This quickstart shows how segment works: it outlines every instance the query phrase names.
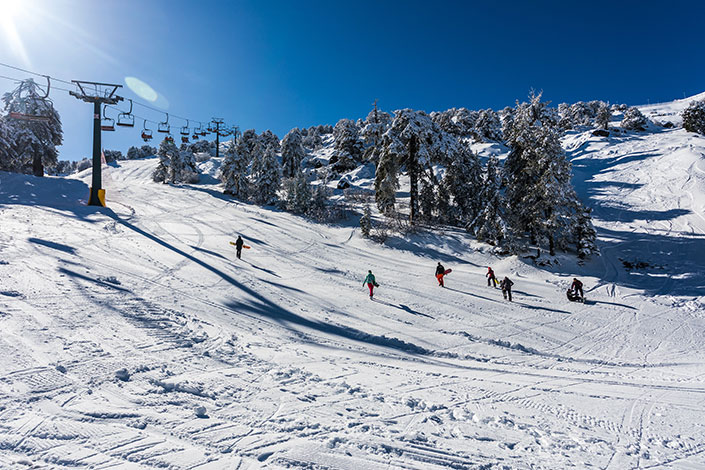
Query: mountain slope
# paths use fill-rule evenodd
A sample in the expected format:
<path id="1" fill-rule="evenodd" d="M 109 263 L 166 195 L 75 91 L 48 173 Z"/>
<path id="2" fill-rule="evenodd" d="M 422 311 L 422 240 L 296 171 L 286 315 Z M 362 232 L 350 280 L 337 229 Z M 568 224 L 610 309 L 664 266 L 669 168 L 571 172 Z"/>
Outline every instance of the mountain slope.
<path id="1" fill-rule="evenodd" d="M 676 129 L 599 137 L 584 132 L 566 136 L 564 144 L 574 165 L 577 191 L 594 207 L 603 255 L 581 267 L 566 256 L 560 264 L 539 269 L 516 257 L 497 258 L 462 232 L 421 233 L 380 246 L 360 238 L 354 219 L 340 225 L 318 225 L 285 213 L 238 202 L 222 195 L 214 183 L 179 187 L 151 183 L 149 176 L 157 160 L 127 161 L 106 169 L 107 210 L 84 207 L 89 173 L 66 179 L 0 174 L 1 251 L 0 354 L 9 359 L 0 364 L 0 468 L 165 468 L 188 469 L 275 468 L 626 468 L 649 467 L 690 468 L 705 465 L 701 402 L 705 392 L 702 256 L 704 139 Z M 483 278 L 487 266 L 515 281 L 515 302 L 508 303 Z M 568 303 L 564 293 L 574 275 L 586 282 L 588 305 Z M 381 284 L 372 302 L 360 283 L 369 268 Z M 241 233 L 251 247 L 238 262 L 228 242 Z M 437 261 L 452 269 L 445 290 L 437 286 L 433 274 Z M 649 265 L 627 270 L 620 259 Z"/>

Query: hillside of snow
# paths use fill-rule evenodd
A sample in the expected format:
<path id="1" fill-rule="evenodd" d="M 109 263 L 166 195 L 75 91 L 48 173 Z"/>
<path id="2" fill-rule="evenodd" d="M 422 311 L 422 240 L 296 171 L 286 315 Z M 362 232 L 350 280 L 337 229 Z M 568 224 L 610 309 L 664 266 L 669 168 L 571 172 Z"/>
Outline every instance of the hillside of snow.
<path id="1" fill-rule="evenodd" d="M 203 162 L 202 184 L 175 186 L 150 181 L 157 159 L 123 161 L 103 168 L 108 208 L 85 207 L 91 171 L 69 178 L 40 178 L 0 172 L 0 356 L 0 468 L 53 469 L 426 469 L 705 468 L 705 278 L 705 138 L 678 128 L 597 136 L 589 132 L 569 132 L 562 141 L 573 166 L 575 188 L 593 212 L 602 255 L 580 265 L 571 256 L 558 257 L 560 263 L 536 268 L 529 257 L 497 257 L 462 231 L 425 232 L 390 238 L 384 246 L 361 238 L 356 218 L 323 226 L 284 212 L 238 202 L 222 194 L 215 177 L 218 161 Z M 514 279 L 514 302 L 508 303 L 484 278 L 487 266 Z M 564 293 L 575 275 L 584 281 L 588 303 L 568 303 Z M 438 287 L 433 274 L 437 261 L 452 269 L 445 289 Z M 371 301 L 361 281 L 371 269 L 381 285 Z M 240 233 L 250 247 L 239 261 L 230 243 Z M 369 172 L 349 176 L 357 187 L 369 187 Z M 659 113 L 676 114 L 680 102 L 659 105 Z M 502 148 L 487 145 L 479 150 L 501 154 Z"/>

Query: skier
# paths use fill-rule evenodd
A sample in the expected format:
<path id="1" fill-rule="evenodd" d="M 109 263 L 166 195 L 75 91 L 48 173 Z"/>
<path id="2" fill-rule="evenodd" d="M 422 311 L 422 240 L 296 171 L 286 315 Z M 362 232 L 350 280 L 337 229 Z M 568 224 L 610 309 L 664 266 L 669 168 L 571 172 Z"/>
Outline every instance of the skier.
<path id="1" fill-rule="evenodd" d="M 373 275 L 371 270 L 368 270 L 368 274 L 367 275 L 363 281 L 363 287 L 367 285 L 369 289 L 369 296 L 371 300 L 373 297 L 373 291 L 374 287 L 379 287 L 379 285 L 376 281 L 375 276 Z"/>
<path id="2" fill-rule="evenodd" d="M 494 272 L 491 267 L 488 267 L 488 271 L 486 275 L 486 276 L 488 280 L 488 287 L 492 286 L 496 288 L 496 285 L 498 282 L 495 276 Z"/>
<path id="3" fill-rule="evenodd" d="M 436 270 L 435 275 L 438 281 L 440 287 L 444 287 L 444 282 L 443 278 L 446 270 L 440 262 L 439 261 Z"/>
<path id="4" fill-rule="evenodd" d="M 583 283 L 576 278 L 573 278 L 573 281 L 569 290 L 573 295 L 572 295 L 576 300 L 579 299 L 584 302 Z M 571 296 L 569 293 L 569 298 L 569 300 Z"/>
<path id="5" fill-rule="evenodd" d="M 236 255 L 238 259 L 241 259 L 242 247 L 243 249 L 244 242 L 241 236 L 239 234 L 238 237 L 235 243 L 236 247 Z"/>
<path id="6" fill-rule="evenodd" d="M 500 287 L 502 291 L 504 299 L 508 299 L 511 303 L 512 297 L 511 288 L 513 284 L 513 280 L 512 282 L 506 275 L 503 280 L 500 283 Z"/>

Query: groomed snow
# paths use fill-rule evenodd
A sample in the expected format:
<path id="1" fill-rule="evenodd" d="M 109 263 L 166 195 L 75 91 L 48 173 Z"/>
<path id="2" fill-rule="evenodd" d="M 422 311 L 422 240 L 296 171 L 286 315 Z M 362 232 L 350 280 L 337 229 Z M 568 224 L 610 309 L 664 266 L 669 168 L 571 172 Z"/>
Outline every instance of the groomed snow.
<path id="1" fill-rule="evenodd" d="M 105 169 L 108 209 L 85 208 L 90 171 L 73 178 L 40 178 L 0 173 L 0 357 L 0 468 L 185 469 L 424 469 L 705 468 L 705 304 L 705 218 L 705 139 L 678 129 L 662 130 L 595 137 L 588 132 L 567 134 L 563 143 L 574 165 L 576 189 L 593 209 L 603 255 L 581 266 L 569 256 L 559 257 L 560 264 L 537 268 L 527 258 L 499 258 L 462 232 L 450 229 L 391 239 L 383 246 L 361 238 L 354 218 L 341 224 L 319 225 L 286 213 L 237 202 L 223 195 L 212 177 L 205 184 L 176 187 L 149 181 L 156 159 L 121 162 Z M 487 266 L 514 279 L 514 303 L 508 303 L 483 278 Z M 575 275 L 585 281 L 588 304 L 567 303 L 564 292 Z M 369 268 L 381 285 L 372 302 L 361 284 Z M 445 289 L 437 287 L 433 274 L 438 260 L 452 270 Z M 239 233 L 251 247 L 239 262 L 230 243 Z"/>

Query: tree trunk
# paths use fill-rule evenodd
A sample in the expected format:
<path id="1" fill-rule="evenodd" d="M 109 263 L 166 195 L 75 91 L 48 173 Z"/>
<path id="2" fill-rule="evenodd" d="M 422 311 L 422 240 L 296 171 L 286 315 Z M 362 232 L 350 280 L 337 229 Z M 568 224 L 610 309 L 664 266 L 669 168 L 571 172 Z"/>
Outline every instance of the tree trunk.
<path id="1" fill-rule="evenodd" d="M 33 158 L 33 174 L 34 176 L 43 177 L 44 175 L 44 169 L 42 161 L 41 155 L 35 154 Z"/>
<path id="2" fill-rule="evenodd" d="M 548 238 L 549 244 L 549 252 L 551 256 L 555 256 L 554 236 L 552 235 L 554 234 L 549 234 Z"/>
<path id="3" fill-rule="evenodd" d="M 418 181 L 417 156 L 417 152 L 418 146 L 416 137 L 413 135 L 409 141 L 408 148 L 409 152 L 407 165 L 410 181 L 410 215 L 409 220 L 411 224 L 415 223 L 418 210 Z"/>

